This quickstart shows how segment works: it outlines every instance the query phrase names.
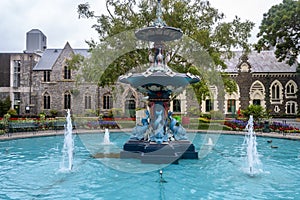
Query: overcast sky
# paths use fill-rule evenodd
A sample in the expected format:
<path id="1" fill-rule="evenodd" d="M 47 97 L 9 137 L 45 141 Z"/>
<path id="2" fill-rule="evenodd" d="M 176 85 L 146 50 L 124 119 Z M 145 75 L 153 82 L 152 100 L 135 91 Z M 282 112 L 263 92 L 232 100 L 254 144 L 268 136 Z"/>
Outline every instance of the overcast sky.
<path id="1" fill-rule="evenodd" d="M 84 41 L 93 38 L 97 38 L 97 34 L 91 27 L 95 22 L 94 20 L 86 19 L 78 19 L 77 8 L 78 4 L 89 2 L 92 9 L 96 11 L 96 14 L 100 14 L 105 12 L 105 0 L 0 0 L 0 52 L 22 52 L 26 47 L 26 33 L 32 29 L 39 29 L 47 36 L 47 48 L 63 48 L 67 40 L 73 48 L 89 48 Z M 243 20 L 247 19 L 255 23 L 256 25 L 252 33 L 251 43 L 256 41 L 256 35 L 258 31 L 258 27 L 263 17 L 263 13 L 266 13 L 273 5 L 281 3 L 283 0 L 210 0 L 212 6 L 218 9 L 226 15 L 226 20 L 232 20 L 236 14 L 238 16 Z"/>

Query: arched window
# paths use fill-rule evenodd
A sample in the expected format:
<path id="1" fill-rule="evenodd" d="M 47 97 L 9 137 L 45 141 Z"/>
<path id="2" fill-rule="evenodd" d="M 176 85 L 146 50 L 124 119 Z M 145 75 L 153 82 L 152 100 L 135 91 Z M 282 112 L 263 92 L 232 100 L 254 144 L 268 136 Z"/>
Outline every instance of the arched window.
<path id="1" fill-rule="evenodd" d="M 132 92 L 133 91 L 129 91 L 126 97 L 125 104 L 125 114 L 131 117 L 135 117 L 136 101 L 135 97 Z"/>
<path id="2" fill-rule="evenodd" d="M 210 99 L 206 99 L 205 102 L 205 112 L 209 112 L 213 110 L 214 109 L 213 106 L 213 101 Z"/>
<path id="3" fill-rule="evenodd" d="M 112 98 L 111 94 L 107 93 L 108 94 L 104 94 L 103 97 L 103 109 L 111 109 L 112 107 Z"/>
<path id="4" fill-rule="evenodd" d="M 280 82 L 278 81 L 274 81 L 271 86 L 271 103 L 282 103 L 282 86 Z"/>
<path id="5" fill-rule="evenodd" d="M 232 94 L 226 93 L 225 95 L 224 108 L 224 112 L 227 114 L 233 114 L 238 110 L 240 109 L 240 92 L 239 92 L 240 90 L 238 85 L 237 84 L 238 89 L 237 92 L 233 92 Z"/>
<path id="6" fill-rule="evenodd" d="M 286 104 L 286 114 L 290 114 L 295 115 L 297 112 L 297 103 L 293 101 L 288 101 Z"/>
<path id="7" fill-rule="evenodd" d="M 259 81 L 258 80 L 256 81 L 251 85 L 250 92 L 250 104 L 252 103 L 254 105 L 258 105 L 265 106 L 265 88 L 263 84 Z"/>
<path id="8" fill-rule="evenodd" d="M 227 112 L 230 113 L 235 113 L 236 109 L 236 100 L 234 99 L 228 99 L 227 102 Z"/>
<path id="9" fill-rule="evenodd" d="M 51 102 L 50 99 L 51 101 L 49 93 L 47 92 L 46 91 L 43 97 L 44 103 L 44 109 L 50 109 L 51 108 L 50 103 Z"/>
<path id="10" fill-rule="evenodd" d="M 174 99 L 173 102 L 173 112 L 181 112 L 181 103 L 180 99 Z"/>
<path id="11" fill-rule="evenodd" d="M 71 96 L 70 92 L 66 92 L 64 95 L 64 109 L 71 109 Z"/>
<path id="12" fill-rule="evenodd" d="M 285 88 L 286 96 L 287 98 L 291 98 L 296 97 L 297 89 L 298 91 L 297 86 L 297 84 L 292 80 L 291 80 L 286 84 Z"/>

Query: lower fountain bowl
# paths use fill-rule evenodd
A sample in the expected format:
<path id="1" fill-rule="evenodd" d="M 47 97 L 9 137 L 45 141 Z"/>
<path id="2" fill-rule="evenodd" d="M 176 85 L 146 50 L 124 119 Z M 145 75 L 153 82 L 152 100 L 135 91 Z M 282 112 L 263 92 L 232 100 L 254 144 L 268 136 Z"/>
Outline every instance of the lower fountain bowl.
<path id="1" fill-rule="evenodd" d="M 123 150 L 120 154 L 120 158 L 126 159 L 130 158 L 137 159 L 141 160 L 142 163 L 161 164 L 178 164 L 179 159 L 198 159 L 198 152 L 195 151 L 195 147 L 190 141 L 186 140 L 167 142 L 160 144 L 153 142 L 134 140 L 130 140 L 123 145 Z"/>

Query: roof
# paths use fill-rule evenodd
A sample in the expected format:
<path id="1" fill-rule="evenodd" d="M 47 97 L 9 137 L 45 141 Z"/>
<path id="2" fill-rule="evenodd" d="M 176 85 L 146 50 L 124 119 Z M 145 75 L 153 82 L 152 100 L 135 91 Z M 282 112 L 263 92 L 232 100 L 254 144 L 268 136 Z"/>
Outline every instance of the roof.
<path id="1" fill-rule="evenodd" d="M 46 49 L 43 54 L 40 60 L 37 64 L 33 69 L 34 70 L 52 70 L 52 68 L 59 56 L 62 50 L 63 49 Z"/>
<path id="2" fill-rule="evenodd" d="M 38 29 L 33 29 L 29 31 L 28 30 L 27 34 L 30 33 L 40 33 L 44 35 L 45 34 L 41 33 L 43 32 Z"/>
<path id="3" fill-rule="evenodd" d="M 43 54 L 40 60 L 37 64 L 37 65 L 32 69 L 36 71 L 41 70 L 45 71 L 47 70 L 51 70 L 59 56 L 63 50 L 64 49 L 46 49 Z M 88 49 L 73 49 L 73 51 L 75 54 L 79 54 L 85 57 L 87 57 L 89 54 Z"/>
<path id="4" fill-rule="evenodd" d="M 274 51 L 262 51 L 259 53 L 256 51 L 252 51 L 252 52 L 248 54 L 248 58 L 247 62 L 251 67 L 251 72 L 260 73 L 272 72 L 287 73 L 292 73 L 296 72 L 297 67 L 297 63 L 291 66 L 287 64 L 284 62 L 279 62 L 275 56 Z M 228 60 L 225 60 L 226 66 L 227 64 L 227 69 L 225 69 L 225 72 L 233 73 L 237 73 L 238 71 L 238 66 L 243 62 L 241 59 L 243 52 L 241 51 L 238 51 L 234 52 L 234 57 Z"/>

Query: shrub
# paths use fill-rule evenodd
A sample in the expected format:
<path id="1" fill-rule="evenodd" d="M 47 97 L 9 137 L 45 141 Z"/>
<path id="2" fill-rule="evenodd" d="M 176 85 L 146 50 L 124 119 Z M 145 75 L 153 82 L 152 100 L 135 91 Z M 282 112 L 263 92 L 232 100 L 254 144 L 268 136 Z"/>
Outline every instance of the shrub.
<path id="1" fill-rule="evenodd" d="M 14 109 L 9 109 L 7 113 L 11 115 L 9 116 L 12 116 L 13 117 L 18 115 L 16 110 Z"/>
<path id="2" fill-rule="evenodd" d="M 243 110 L 242 109 L 242 114 L 247 117 L 248 117 L 249 119 L 250 115 L 252 115 L 254 120 L 257 121 L 260 119 L 267 117 L 267 114 L 265 110 L 262 106 L 258 105 L 252 105 L 254 104 L 250 105 L 249 105 L 247 109 Z"/>
<path id="3" fill-rule="evenodd" d="M 53 109 L 49 111 L 51 112 L 50 113 L 52 117 L 56 117 L 58 115 L 58 111 Z"/>
<path id="4" fill-rule="evenodd" d="M 4 100 L 0 100 L 0 116 L 2 116 L 7 113 L 11 106 L 11 102 L 9 96 Z"/>
<path id="5" fill-rule="evenodd" d="M 221 120 L 224 119 L 224 114 L 219 110 L 212 110 L 214 111 L 210 111 L 211 119 L 217 120 Z"/>

